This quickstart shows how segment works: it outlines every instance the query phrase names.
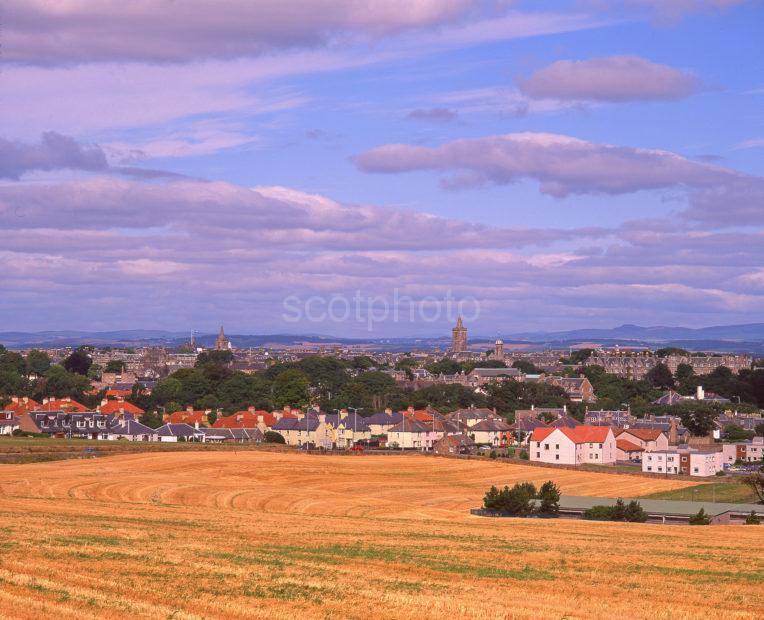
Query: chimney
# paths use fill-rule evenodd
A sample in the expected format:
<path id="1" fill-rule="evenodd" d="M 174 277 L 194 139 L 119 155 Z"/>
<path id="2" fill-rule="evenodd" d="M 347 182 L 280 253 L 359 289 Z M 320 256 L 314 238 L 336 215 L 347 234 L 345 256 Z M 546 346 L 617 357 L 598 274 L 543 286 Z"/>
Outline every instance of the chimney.
<path id="1" fill-rule="evenodd" d="M 104 398 L 101 402 L 101 406 L 103 406 L 107 404 L 108 403 L 108 399 Z"/>
<path id="2" fill-rule="evenodd" d="M 199 428 L 199 422 L 197 421 L 195 422 L 194 423 L 194 428 L 198 430 Z"/>
<path id="3" fill-rule="evenodd" d="M 393 413 L 391 408 L 388 407 L 384 409 L 385 414 L 390 415 Z"/>
<path id="4" fill-rule="evenodd" d="M 326 415 L 323 413 L 319 413 L 321 414 L 318 414 L 319 423 L 321 424 L 325 424 L 326 420 Z"/>
<path id="5" fill-rule="evenodd" d="M 677 445 L 678 441 L 678 437 L 677 418 L 672 416 L 670 424 L 668 440 L 670 445 Z"/>
<path id="6" fill-rule="evenodd" d="M 343 409 L 340 410 L 340 419 L 343 420 L 348 417 L 348 410 L 343 408 Z"/>
<path id="7" fill-rule="evenodd" d="M 565 403 L 563 406 L 563 411 L 565 415 L 567 412 L 567 406 Z"/>
<path id="8" fill-rule="evenodd" d="M 258 415 L 257 417 L 257 421 L 258 425 L 264 424 L 264 419 L 263 415 Z"/>
<path id="9" fill-rule="evenodd" d="M 194 411 L 193 406 L 189 405 L 186 409 L 187 412 L 192 412 Z"/>
<path id="10" fill-rule="evenodd" d="M 254 414 L 255 412 L 256 411 L 254 406 L 249 406 L 247 409 L 247 411 Z"/>
<path id="11" fill-rule="evenodd" d="M 699 385 L 698 387 L 697 385 L 696 395 L 696 399 L 700 401 L 704 400 L 704 396 L 705 396 L 703 387 Z"/>

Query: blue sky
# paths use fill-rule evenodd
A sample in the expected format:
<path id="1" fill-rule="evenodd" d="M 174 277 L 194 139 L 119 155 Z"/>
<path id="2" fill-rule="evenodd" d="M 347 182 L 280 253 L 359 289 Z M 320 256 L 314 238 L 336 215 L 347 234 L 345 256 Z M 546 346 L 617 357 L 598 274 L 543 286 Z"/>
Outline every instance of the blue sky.
<path id="1" fill-rule="evenodd" d="M 442 333 L 451 323 L 445 312 L 434 321 L 359 318 L 287 321 L 284 299 L 314 300 L 316 307 L 360 293 L 364 306 L 391 302 L 396 289 L 420 309 L 448 295 L 477 301 L 481 312 L 470 327 L 483 334 L 638 323 L 696 326 L 760 321 L 764 289 L 764 105 L 763 3 L 728 0 L 627 0 L 623 2 L 501 2 L 457 0 L 366 3 L 355 0 L 300 0 L 211 3 L 193 0 L 173 4 L 100 2 L 98 13 L 84 3 L 62 2 L 55 13 L 45 2 L 10 2 L 6 10 L 0 90 L 7 112 L 0 121 L 0 225 L 5 229 L 0 320 L 6 330 L 136 328 L 213 330 L 221 321 L 237 332 L 302 332 L 380 336 Z"/>

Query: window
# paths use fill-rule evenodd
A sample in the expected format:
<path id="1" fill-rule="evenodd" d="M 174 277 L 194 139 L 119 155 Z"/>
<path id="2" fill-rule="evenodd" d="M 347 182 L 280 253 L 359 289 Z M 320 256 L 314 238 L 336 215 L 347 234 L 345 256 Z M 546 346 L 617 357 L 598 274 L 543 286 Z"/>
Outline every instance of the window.
<path id="1" fill-rule="evenodd" d="M 595 453 L 595 460 L 598 460 L 599 454 L 597 453 Z"/>
<path id="2" fill-rule="evenodd" d="M 544 448 L 545 450 L 549 450 L 549 444 L 544 444 Z"/>
<path id="3" fill-rule="evenodd" d="M 559 450 L 559 444 L 556 444 L 555 447 L 556 450 Z"/>
<path id="4" fill-rule="evenodd" d="M 603 444 L 601 443 L 598 444 L 599 449 L 602 449 L 603 448 Z"/>
<path id="5" fill-rule="evenodd" d="M 540 458 L 540 452 L 537 452 L 536 454 L 536 458 Z"/>
<path id="6" fill-rule="evenodd" d="M 647 466 L 647 468 L 646 468 L 648 472 L 651 472 L 652 470 L 652 466 Z"/>
<path id="7" fill-rule="evenodd" d="M 559 460 L 559 454 L 556 454 L 555 457 L 556 460 Z"/>
<path id="8" fill-rule="evenodd" d="M 660 465 L 657 469 L 658 472 L 662 472 L 663 470 L 663 469 Z"/>
<path id="9" fill-rule="evenodd" d="M 698 467 L 694 467 L 693 470 L 694 473 L 698 473 L 699 472 L 699 468 Z"/>

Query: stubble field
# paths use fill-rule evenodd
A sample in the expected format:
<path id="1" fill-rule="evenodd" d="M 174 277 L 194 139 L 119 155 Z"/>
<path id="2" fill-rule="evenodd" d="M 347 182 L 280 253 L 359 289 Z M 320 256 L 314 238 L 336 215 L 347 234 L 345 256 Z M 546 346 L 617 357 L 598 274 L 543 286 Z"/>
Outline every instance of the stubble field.
<path id="1" fill-rule="evenodd" d="M 63 462 L 0 466 L 0 617 L 108 618 L 113 617 L 204 618 L 402 618 L 406 617 L 549 618 L 760 618 L 764 604 L 764 529 L 747 526 L 690 527 L 553 520 L 491 519 L 469 516 L 468 509 L 479 505 L 487 486 L 530 480 L 539 483 L 552 477 L 568 495 L 636 496 L 688 486 L 686 482 L 418 456 L 329 456 L 248 451 L 244 452 L 152 453 Z"/>

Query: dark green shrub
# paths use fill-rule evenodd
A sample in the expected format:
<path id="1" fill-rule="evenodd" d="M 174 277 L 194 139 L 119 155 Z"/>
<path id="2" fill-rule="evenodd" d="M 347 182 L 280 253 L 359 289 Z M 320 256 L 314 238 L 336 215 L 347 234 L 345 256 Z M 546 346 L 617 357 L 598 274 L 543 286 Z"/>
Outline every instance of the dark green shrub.
<path id="1" fill-rule="evenodd" d="M 584 511 L 582 515 L 584 519 L 591 520 L 608 521 L 612 520 L 613 512 L 613 508 L 610 506 L 600 505 L 596 505 Z"/>
<path id="2" fill-rule="evenodd" d="M 264 439 L 266 443 L 284 444 L 286 443 L 284 437 L 279 433 L 275 431 L 269 431 L 271 430 L 265 432 Z"/>
<path id="3" fill-rule="evenodd" d="M 631 500 L 625 509 L 624 515 L 627 522 L 646 522 L 648 517 L 647 513 L 646 513 L 637 500 Z"/>
<path id="4" fill-rule="evenodd" d="M 702 507 L 699 512 L 689 518 L 689 525 L 709 525 L 711 522 L 711 520 L 705 512 Z"/>
<path id="5" fill-rule="evenodd" d="M 560 488 L 550 480 L 544 483 L 539 489 L 538 498 L 540 502 L 536 512 L 547 515 L 555 515 L 559 513 L 559 502 L 561 495 Z"/>
<path id="6" fill-rule="evenodd" d="M 755 511 L 756 510 L 752 510 L 750 514 L 746 517 L 745 524 L 748 525 L 758 525 L 761 523 L 760 519 Z"/>

